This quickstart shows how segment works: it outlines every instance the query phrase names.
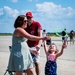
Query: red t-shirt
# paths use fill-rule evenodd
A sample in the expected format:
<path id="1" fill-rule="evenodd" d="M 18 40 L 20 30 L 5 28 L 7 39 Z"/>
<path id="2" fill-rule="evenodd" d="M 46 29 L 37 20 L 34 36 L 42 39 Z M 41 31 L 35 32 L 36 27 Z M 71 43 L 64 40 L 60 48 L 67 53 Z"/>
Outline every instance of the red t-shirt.
<path id="1" fill-rule="evenodd" d="M 28 24 L 26 29 L 25 29 L 29 34 L 33 35 L 38 36 L 39 29 L 40 30 L 42 30 L 42 28 L 39 22 L 33 21 L 31 25 L 29 26 Z M 29 47 L 32 47 L 38 45 L 39 40 L 38 42 L 38 40 L 34 41 L 28 40 L 27 43 Z"/>

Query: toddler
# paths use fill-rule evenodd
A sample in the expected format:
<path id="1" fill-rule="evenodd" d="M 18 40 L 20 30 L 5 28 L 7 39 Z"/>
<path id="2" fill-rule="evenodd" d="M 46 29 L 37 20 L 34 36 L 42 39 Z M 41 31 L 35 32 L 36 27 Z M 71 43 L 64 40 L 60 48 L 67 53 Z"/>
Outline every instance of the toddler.
<path id="1" fill-rule="evenodd" d="M 59 54 L 56 46 L 53 42 L 49 47 L 49 49 L 47 49 L 46 42 L 45 40 L 44 43 L 44 49 L 46 54 L 47 60 L 45 67 L 45 75 L 57 75 L 56 70 L 57 72 L 57 66 L 56 59 L 63 54 L 63 51 L 66 46 L 66 45 L 67 44 L 63 43 L 60 53 L 59 51 Z"/>

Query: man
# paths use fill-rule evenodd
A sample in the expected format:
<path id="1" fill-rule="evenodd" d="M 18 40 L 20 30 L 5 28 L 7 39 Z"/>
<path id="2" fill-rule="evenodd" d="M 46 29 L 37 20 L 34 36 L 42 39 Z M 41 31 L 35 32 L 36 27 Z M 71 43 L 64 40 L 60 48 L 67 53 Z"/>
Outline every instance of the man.
<path id="1" fill-rule="evenodd" d="M 62 32 L 62 43 L 64 43 L 65 42 L 66 30 L 65 28 Z"/>
<path id="2" fill-rule="evenodd" d="M 47 34 L 45 29 L 44 29 L 42 34 L 44 38 Z"/>
<path id="3" fill-rule="evenodd" d="M 70 32 L 70 45 L 73 44 L 74 44 L 74 31 L 72 29 Z"/>
<path id="4" fill-rule="evenodd" d="M 44 28 L 42 35 L 44 38 L 46 35 L 47 34 L 45 29 Z M 41 46 L 43 46 L 43 39 L 42 42 Z"/>
<path id="5" fill-rule="evenodd" d="M 37 22 L 32 19 L 33 17 L 32 12 L 27 12 L 26 15 L 28 21 L 27 28 L 25 29 L 28 33 L 32 35 L 39 36 L 41 37 L 42 35 L 42 28 L 39 22 Z M 35 55 L 31 52 L 32 57 L 35 64 L 35 70 L 37 75 L 40 75 L 40 71 L 39 60 L 40 46 L 41 47 L 42 40 L 38 41 L 37 39 L 37 41 L 33 41 L 27 40 L 27 42 L 28 46 L 32 48 L 33 47 L 35 47 L 38 53 L 37 57 L 36 55 Z"/>

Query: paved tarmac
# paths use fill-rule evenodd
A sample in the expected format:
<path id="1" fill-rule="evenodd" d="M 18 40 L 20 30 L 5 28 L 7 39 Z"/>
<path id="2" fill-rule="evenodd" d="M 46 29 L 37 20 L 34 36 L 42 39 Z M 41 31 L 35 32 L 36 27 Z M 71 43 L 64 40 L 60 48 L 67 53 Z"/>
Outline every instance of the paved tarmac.
<path id="1" fill-rule="evenodd" d="M 57 75 L 75 75 L 75 43 L 74 45 L 70 45 L 70 43 L 68 43 L 68 45 L 66 49 L 64 51 L 63 55 L 58 58 L 57 61 Z M 4 74 L 6 70 L 8 65 L 9 55 L 10 55 L 9 46 L 10 46 L 12 42 L 11 43 L 12 37 L 10 36 L 0 36 L 0 75 L 4 75 Z M 40 65 L 41 71 L 40 69 L 41 73 L 40 75 L 44 75 L 44 66 L 45 68 L 46 58 L 45 53 L 43 47 L 41 47 L 40 61 Z M 57 47 L 60 52 L 62 43 L 61 41 L 61 37 L 54 37 L 56 38 L 52 38 L 52 42 L 54 42 L 57 46 Z"/>

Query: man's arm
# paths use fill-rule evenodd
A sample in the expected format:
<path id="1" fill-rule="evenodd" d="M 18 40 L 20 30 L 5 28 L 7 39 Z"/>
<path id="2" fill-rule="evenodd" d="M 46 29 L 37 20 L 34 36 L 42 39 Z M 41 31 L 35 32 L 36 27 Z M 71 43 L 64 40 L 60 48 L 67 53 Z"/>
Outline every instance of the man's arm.
<path id="1" fill-rule="evenodd" d="M 36 45 L 37 50 L 39 50 L 42 43 L 42 40 L 39 40 L 37 47 Z M 42 37 L 42 30 L 39 30 L 38 35 L 38 36 Z"/>
<path id="2" fill-rule="evenodd" d="M 42 37 L 42 31 L 41 29 L 38 33 L 38 36 Z M 39 41 L 38 45 L 41 46 L 42 42 L 42 40 L 39 40 Z"/>

